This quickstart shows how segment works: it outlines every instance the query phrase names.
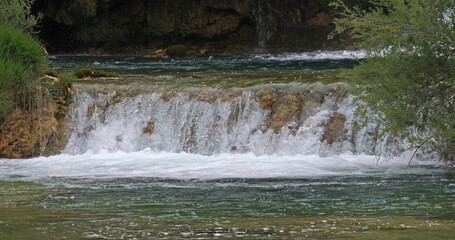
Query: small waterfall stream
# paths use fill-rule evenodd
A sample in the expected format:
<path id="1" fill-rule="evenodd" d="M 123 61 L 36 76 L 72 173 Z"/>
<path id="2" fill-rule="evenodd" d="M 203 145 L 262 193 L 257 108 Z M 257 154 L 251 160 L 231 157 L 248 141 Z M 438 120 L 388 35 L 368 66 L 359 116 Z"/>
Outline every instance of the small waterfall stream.
<path id="1" fill-rule="evenodd" d="M 257 0 L 257 7 L 256 26 L 257 40 L 257 44 L 255 48 L 255 52 L 259 53 L 263 53 L 266 52 L 267 30 L 266 7 L 267 6 L 264 6 L 263 0 Z"/>
<path id="2" fill-rule="evenodd" d="M 73 95 L 74 104 L 67 116 L 72 124 L 72 134 L 64 153 L 81 154 L 87 151 L 98 152 L 102 150 L 113 152 L 119 151 L 132 152 L 149 148 L 155 151 L 195 153 L 205 155 L 225 153 L 253 153 L 257 155 L 269 155 L 276 154 L 284 156 L 301 154 L 326 156 L 348 152 L 372 154 L 373 137 L 367 134 L 373 129 L 353 130 L 356 119 L 353 114 L 354 106 L 352 97 L 341 98 L 344 91 L 335 92 L 336 85 L 323 86 L 317 84 L 308 89 L 294 86 L 295 94 L 289 94 L 282 90 L 277 90 L 270 86 L 254 86 L 260 90 L 247 89 L 218 91 L 210 90 L 192 93 L 178 92 L 171 98 L 165 98 L 163 93 L 155 92 L 129 97 L 122 97 L 114 90 L 103 93 L 94 91 L 82 91 Z M 343 116 L 338 130 L 326 127 L 335 113 Z M 329 144 L 324 137 L 329 134 L 335 135 Z M 277 105 L 272 109 L 268 109 L 268 103 Z M 322 90 L 313 90 L 318 86 Z M 300 96 L 301 100 L 296 99 Z"/>

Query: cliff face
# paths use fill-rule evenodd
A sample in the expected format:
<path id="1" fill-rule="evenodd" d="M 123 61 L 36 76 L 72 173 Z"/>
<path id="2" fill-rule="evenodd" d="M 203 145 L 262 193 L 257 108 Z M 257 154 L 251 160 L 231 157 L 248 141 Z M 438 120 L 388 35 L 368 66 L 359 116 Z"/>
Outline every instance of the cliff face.
<path id="1" fill-rule="evenodd" d="M 264 49 L 268 51 L 307 51 L 319 49 L 335 49 L 344 47 L 340 41 L 327 41 L 327 34 L 333 29 L 331 12 L 327 5 L 327 1 L 309 0 L 152 0 L 37 0 L 34 5 L 35 11 L 40 11 L 44 13 L 42 36 L 51 51 L 61 51 L 65 52 L 93 50 L 110 52 L 139 51 L 149 48 L 163 48 L 172 44 L 184 44 L 197 49 L 203 48 L 233 52 L 257 51 Z"/>

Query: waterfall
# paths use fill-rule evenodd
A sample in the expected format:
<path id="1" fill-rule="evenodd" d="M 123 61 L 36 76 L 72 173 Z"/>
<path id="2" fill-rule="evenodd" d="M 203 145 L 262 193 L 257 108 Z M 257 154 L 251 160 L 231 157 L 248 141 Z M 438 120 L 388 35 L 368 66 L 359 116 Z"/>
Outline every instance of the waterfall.
<path id="1" fill-rule="evenodd" d="M 257 155 L 275 155 L 287 156 L 300 154 L 325 156 L 343 153 L 373 153 L 374 138 L 371 134 L 374 130 L 374 125 L 357 131 L 354 127 L 356 120 L 353 112 L 355 105 L 352 98 L 347 91 L 330 85 L 326 86 L 320 85 L 303 87 L 290 86 L 293 92 L 268 86 L 240 89 L 221 90 L 217 92 L 212 89 L 195 92 L 173 92 L 155 91 L 127 96 L 115 90 L 101 92 L 84 90 L 77 91 L 73 98 L 74 103 L 67 115 L 71 124 L 72 133 L 64 153 L 73 154 L 81 154 L 88 151 L 133 152 L 149 148 L 154 151 L 195 153 L 205 155 L 211 155 L 225 153 L 234 154 L 253 153 Z M 337 124 L 336 116 L 341 116 Z"/>
<path id="2" fill-rule="evenodd" d="M 262 1 L 263 0 L 258 0 L 257 3 L 257 9 L 256 26 L 257 40 L 257 44 L 255 50 L 255 52 L 261 53 L 266 52 L 267 31 L 267 25 L 266 16 L 264 12 L 264 7 Z"/>

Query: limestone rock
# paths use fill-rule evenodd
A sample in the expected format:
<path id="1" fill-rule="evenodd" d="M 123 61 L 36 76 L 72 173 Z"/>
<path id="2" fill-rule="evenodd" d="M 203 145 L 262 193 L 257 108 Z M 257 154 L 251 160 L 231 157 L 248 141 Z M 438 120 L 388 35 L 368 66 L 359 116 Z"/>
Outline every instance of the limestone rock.
<path id="1" fill-rule="evenodd" d="M 67 123 L 65 119 L 57 120 L 50 109 L 43 109 L 39 112 L 35 110 L 31 113 L 25 110 L 17 109 L 0 125 L 0 158 L 25 158 L 58 153 L 64 146 L 68 136 L 65 132 Z"/>
<path id="2" fill-rule="evenodd" d="M 143 130 L 144 135 L 145 134 L 149 134 L 149 135 L 153 134 L 155 126 L 154 122 L 152 121 L 153 122 L 148 122 L 146 126 Z"/>
<path id="3" fill-rule="evenodd" d="M 325 125 L 324 133 L 322 137 L 322 141 L 326 141 L 328 143 L 327 144 L 331 145 L 335 142 L 341 142 L 345 140 L 346 138 L 346 134 L 347 130 L 345 129 L 346 117 L 345 115 L 338 113 L 334 113 L 330 118 L 326 126 Z"/>

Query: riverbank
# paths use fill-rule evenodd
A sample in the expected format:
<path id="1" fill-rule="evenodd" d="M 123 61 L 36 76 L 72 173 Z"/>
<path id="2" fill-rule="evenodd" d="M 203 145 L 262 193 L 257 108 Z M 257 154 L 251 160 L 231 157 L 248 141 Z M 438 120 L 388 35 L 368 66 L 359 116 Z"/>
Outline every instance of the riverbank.
<path id="1" fill-rule="evenodd" d="M 68 107 L 71 103 L 71 90 L 68 85 L 64 84 L 57 77 L 46 76 L 39 79 L 39 83 L 34 93 L 34 105 L 28 108 L 15 108 L 0 124 L 0 158 L 26 158 L 59 154 L 64 147 L 68 138 L 68 123 L 65 117 Z"/>

